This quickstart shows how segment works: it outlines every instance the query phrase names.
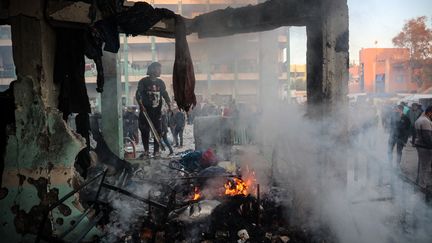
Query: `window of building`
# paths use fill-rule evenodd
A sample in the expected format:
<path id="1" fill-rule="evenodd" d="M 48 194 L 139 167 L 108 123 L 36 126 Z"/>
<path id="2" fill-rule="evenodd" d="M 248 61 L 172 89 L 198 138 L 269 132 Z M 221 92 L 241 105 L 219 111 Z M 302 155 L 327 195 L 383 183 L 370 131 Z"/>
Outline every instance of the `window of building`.
<path id="1" fill-rule="evenodd" d="M 375 85 L 376 91 L 377 93 L 381 93 L 385 92 L 385 74 L 377 74 L 375 80 Z"/>
<path id="2" fill-rule="evenodd" d="M 402 75 L 398 75 L 397 77 L 396 75 L 396 80 L 394 80 L 398 83 L 404 83 L 405 81 L 405 77 Z"/>

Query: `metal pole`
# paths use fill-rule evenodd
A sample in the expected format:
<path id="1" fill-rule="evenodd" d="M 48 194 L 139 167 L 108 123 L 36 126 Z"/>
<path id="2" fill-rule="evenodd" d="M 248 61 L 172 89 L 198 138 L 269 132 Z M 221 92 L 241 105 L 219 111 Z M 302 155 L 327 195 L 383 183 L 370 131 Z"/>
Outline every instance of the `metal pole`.
<path id="1" fill-rule="evenodd" d="M 123 49 L 124 63 L 123 61 L 124 69 L 124 78 L 125 84 L 124 88 L 125 90 L 126 104 L 124 105 L 128 106 L 130 104 L 129 99 L 129 76 L 128 71 L 129 67 L 128 62 L 128 45 L 127 36 L 128 35 L 124 34 L 123 43 Z"/>

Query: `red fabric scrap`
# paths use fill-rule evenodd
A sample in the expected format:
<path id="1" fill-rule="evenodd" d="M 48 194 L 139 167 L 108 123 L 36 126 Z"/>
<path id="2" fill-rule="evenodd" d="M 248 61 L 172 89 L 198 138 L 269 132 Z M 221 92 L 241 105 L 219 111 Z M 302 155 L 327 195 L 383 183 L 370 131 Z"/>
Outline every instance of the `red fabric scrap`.
<path id="1" fill-rule="evenodd" d="M 183 19 L 179 14 L 175 18 L 175 60 L 173 70 L 173 85 L 175 100 L 179 109 L 187 111 L 192 107 L 196 105 L 196 97 L 194 93 L 195 83 L 195 78 L 193 64 L 190 54 L 188 44 L 186 38 L 186 27 Z"/>

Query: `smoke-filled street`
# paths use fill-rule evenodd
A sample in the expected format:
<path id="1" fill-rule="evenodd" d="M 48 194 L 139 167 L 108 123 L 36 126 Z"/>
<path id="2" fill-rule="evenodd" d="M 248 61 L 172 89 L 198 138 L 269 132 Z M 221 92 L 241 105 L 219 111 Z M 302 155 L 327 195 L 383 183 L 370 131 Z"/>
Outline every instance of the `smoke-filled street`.
<path id="1" fill-rule="evenodd" d="M 432 4 L 431 0 L 319 0 L 103 0 L 0 0 L 0 242 L 173 243 L 381 243 L 432 243 L 432 32 L 430 11 Z"/>

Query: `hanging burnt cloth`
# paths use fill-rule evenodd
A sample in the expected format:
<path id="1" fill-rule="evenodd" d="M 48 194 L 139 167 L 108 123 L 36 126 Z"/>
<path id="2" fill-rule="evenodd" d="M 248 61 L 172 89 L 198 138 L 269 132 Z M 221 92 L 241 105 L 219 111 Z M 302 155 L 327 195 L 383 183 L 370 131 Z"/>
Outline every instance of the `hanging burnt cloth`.
<path id="1" fill-rule="evenodd" d="M 77 29 L 71 29 L 57 28 L 56 31 L 57 43 L 55 56 L 54 75 L 54 82 L 60 85 L 59 103 L 58 108 L 63 114 L 63 118 L 67 121 L 67 116 L 72 113 L 91 113 L 90 105 L 86 87 L 84 73 L 85 63 L 84 54 L 85 48 L 84 31 Z"/>
<path id="2" fill-rule="evenodd" d="M 175 18 L 175 60 L 173 70 L 173 85 L 175 100 L 179 108 L 188 111 L 192 107 L 196 105 L 196 98 L 194 93 L 195 83 L 195 78 L 193 64 L 190 54 L 188 44 L 186 38 L 186 29 L 185 24 L 183 19 L 179 14 Z"/>
<path id="3" fill-rule="evenodd" d="M 154 8 L 149 4 L 145 2 L 137 2 L 131 7 L 124 11 L 112 15 L 96 22 L 87 29 L 86 38 L 86 46 L 85 53 L 87 57 L 94 60 L 97 70 L 97 92 L 103 92 L 104 81 L 103 68 L 101 59 L 102 55 L 102 45 L 104 50 L 113 53 L 117 53 L 120 47 L 119 34 L 118 29 L 122 30 L 122 32 L 128 35 L 136 35 L 143 34 L 163 18 L 172 18 L 176 15 L 168 9 Z"/>

